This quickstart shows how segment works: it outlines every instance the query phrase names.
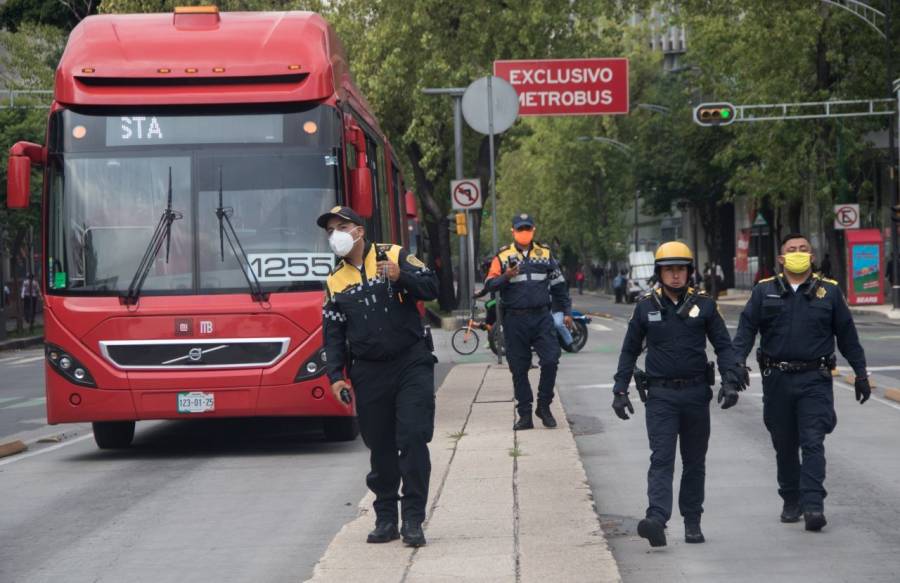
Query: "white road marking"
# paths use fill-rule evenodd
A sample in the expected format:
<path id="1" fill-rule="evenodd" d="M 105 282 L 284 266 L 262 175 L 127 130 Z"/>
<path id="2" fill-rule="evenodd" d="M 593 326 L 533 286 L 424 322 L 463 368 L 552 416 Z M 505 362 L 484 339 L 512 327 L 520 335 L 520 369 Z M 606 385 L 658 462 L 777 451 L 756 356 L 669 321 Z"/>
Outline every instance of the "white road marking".
<path id="1" fill-rule="evenodd" d="M 93 433 L 88 433 L 88 434 L 74 438 L 65 442 L 32 452 L 14 456 L 0 461 L 0 466 L 2 466 L 56 450 L 93 437 Z"/>
<path id="2" fill-rule="evenodd" d="M 0 406 L 0 410 L 8 410 L 38 406 L 43 406 L 46 401 L 46 397 L 36 397 L 17 403 L 6 405 Z"/>
<path id="3" fill-rule="evenodd" d="M 608 327 L 598 323 L 591 323 L 590 325 L 590 329 L 600 332 L 606 332 L 613 331 Z"/>
<path id="4" fill-rule="evenodd" d="M 18 365 L 25 364 L 42 360 L 45 358 L 42 354 L 38 356 L 24 358 L 20 358 L 10 361 L 3 363 L 5 364 L 14 365 Z"/>

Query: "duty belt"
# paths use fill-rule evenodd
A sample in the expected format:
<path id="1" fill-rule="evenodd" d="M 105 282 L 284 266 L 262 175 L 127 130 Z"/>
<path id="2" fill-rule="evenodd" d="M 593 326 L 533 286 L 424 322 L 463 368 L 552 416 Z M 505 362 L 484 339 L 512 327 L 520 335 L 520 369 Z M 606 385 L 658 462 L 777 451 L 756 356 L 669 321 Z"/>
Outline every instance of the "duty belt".
<path id="1" fill-rule="evenodd" d="M 832 354 L 807 361 L 778 361 L 766 355 L 762 354 L 759 359 L 760 368 L 766 371 L 773 368 L 788 373 L 794 373 L 803 372 L 821 369 L 833 369 L 836 363 L 836 356 Z"/>
<path id="2" fill-rule="evenodd" d="M 549 308 L 546 306 L 538 306 L 540 307 L 526 308 L 503 308 L 503 315 L 520 315 L 539 314 L 547 312 Z"/>
<path id="3" fill-rule="evenodd" d="M 706 385 L 707 383 L 707 379 L 705 374 L 701 374 L 690 378 L 679 378 L 649 377 L 648 380 L 648 384 L 651 389 L 655 387 L 661 387 L 679 389 L 701 384 Z"/>

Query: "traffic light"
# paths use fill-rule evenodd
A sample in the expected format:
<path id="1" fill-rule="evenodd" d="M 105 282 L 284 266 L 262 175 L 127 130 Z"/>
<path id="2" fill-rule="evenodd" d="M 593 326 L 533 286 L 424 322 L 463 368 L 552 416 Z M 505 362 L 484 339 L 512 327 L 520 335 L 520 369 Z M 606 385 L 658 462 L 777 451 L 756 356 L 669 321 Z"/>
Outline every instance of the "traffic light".
<path id="1" fill-rule="evenodd" d="M 694 109 L 694 120 L 698 125 L 705 126 L 719 126 L 728 125 L 734 122 L 736 118 L 736 110 L 735 106 L 729 103 L 706 103 L 698 105 Z"/>
<path id="2" fill-rule="evenodd" d="M 466 215 L 464 212 L 460 212 L 455 215 L 456 221 L 456 231 L 457 235 L 463 236 L 467 235 L 467 224 Z"/>

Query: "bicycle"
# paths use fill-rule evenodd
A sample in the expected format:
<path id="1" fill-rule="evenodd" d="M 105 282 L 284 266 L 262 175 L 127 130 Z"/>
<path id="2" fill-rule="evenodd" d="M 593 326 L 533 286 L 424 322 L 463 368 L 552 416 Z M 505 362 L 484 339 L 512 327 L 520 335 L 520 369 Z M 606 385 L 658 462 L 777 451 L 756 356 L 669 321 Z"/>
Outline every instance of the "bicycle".
<path id="1" fill-rule="evenodd" d="M 451 345 L 455 351 L 461 355 L 471 355 L 478 349 L 480 342 L 480 338 L 476 330 L 487 332 L 490 341 L 493 327 L 492 325 L 477 319 L 477 295 L 473 300 L 470 315 L 465 325 L 455 330 L 451 338 Z M 486 309 L 490 309 L 492 303 L 496 301 L 492 299 L 486 302 Z"/>

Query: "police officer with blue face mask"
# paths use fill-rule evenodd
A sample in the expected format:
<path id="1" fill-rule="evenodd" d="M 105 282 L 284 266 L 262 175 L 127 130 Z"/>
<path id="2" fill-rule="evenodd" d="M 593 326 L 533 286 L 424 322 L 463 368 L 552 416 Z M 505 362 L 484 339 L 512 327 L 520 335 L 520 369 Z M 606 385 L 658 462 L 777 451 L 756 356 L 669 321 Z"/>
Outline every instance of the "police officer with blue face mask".
<path id="1" fill-rule="evenodd" d="M 763 377 L 763 417 L 776 452 L 778 491 L 783 500 L 781 522 L 798 523 L 802 513 L 807 531 L 820 531 L 827 523 L 824 513 L 825 436 L 834 430 L 837 420 L 833 402 L 833 384 L 831 370 L 835 364 L 835 342 L 854 370 L 856 399 L 862 405 L 871 394 L 866 367 L 866 359 L 847 303 L 836 281 L 820 277 L 812 272 L 812 246 L 804 234 L 792 233 L 783 238 L 778 259 L 784 273 L 760 281 L 754 288 L 741 317 L 734 344 L 739 362 L 744 362 L 753 346 L 757 332 L 761 335 L 757 358 Z"/>
<path id="2" fill-rule="evenodd" d="M 697 292 L 688 285 L 693 269 L 693 255 L 686 244 L 674 241 L 662 244 L 655 254 L 655 274 L 660 282 L 638 301 L 628 327 L 615 376 L 613 408 L 620 418 L 627 420 L 634 410 L 628 397 L 628 386 L 633 375 L 642 401 L 646 401 L 646 427 L 652 455 L 648 476 L 648 506 L 645 517 L 638 525 L 638 534 L 655 547 L 667 545 L 665 527 L 672 514 L 672 487 L 676 449 L 679 442 L 683 466 L 678 506 L 684 520 L 686 543 L 701 543 L 705 541 L 700 525 L 705 484 L 705 460 L 710 434 L 709 404 L 714 374 L 706 354 L 707 338 L 716 351 L 722 382 L 717 401 L 727 410 L 738 402 L 738 393 L 745 385 L 744 371 L 739 367 L 725 324 L 713 299 Z M 644 347 L 646 342 L 646 371 L 636 371 L 635 364 Z"/>

